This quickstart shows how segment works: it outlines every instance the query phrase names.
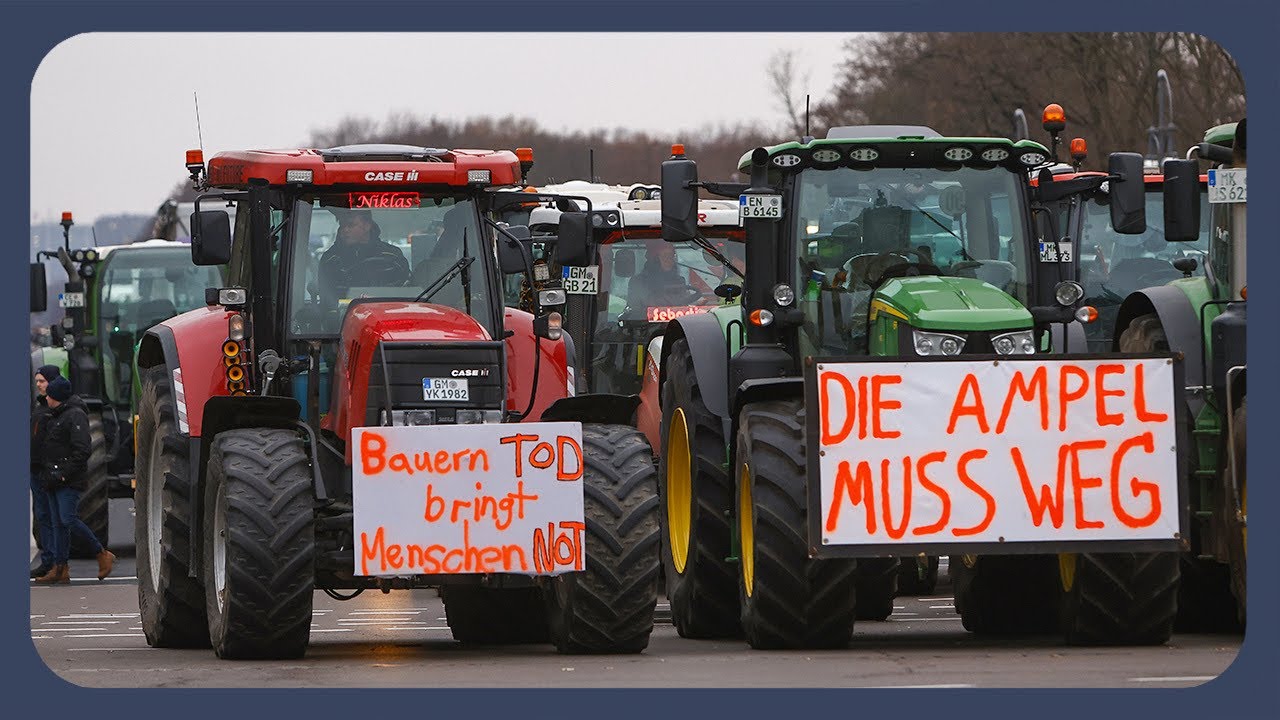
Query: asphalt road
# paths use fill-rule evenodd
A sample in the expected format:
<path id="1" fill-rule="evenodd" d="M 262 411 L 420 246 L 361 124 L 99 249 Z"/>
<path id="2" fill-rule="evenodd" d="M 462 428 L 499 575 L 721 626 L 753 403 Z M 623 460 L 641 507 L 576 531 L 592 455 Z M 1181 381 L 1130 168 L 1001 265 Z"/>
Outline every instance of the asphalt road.
<path id="1" fill-rule="evenodd" d="M 860 622 L 847 650 L 755 652 L 740 641 L 694 641 L 682 639 L 666 621 L 656 627 L 647 651 L 637 656 L 561 656 L 551 646 L 465 647 L 451 640 L 440 601 L 434 590 L 369 592 L 343 603 L 317 592 L 310 649 L 302 660 L 275 662 L 228 662 L 218 660 L 210 650 L 164 650 L 148 648 L 140 628 L 128 508 L 113 503 L 112 546 L 121 556 L 113 576 L 99 583 L 93 561 L 72 561 L 72 585 L 31 588 L 31 638 L 43 662 L 64 680 L 87 687 L 903 687 L 1181 687 L 1198 685 L 1220 674 L 1234 660 L 1243 638 L 1238 635 L 1176 635 L 1166 646 L 1141 648 L 1072 648 L 1062 646 L 1057 637 L 989 638 L 975 636 L 963 630 L 944 579 L 933 596 L 899 598 L 888 622 Z M 666 601 L 659 601 L 660 616 L 667 618 Z"/>

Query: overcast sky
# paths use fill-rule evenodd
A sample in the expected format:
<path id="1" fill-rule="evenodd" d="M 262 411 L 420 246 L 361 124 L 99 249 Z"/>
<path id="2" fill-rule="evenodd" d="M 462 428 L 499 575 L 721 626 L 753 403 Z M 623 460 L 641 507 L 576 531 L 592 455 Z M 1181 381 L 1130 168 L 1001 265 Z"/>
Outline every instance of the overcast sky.
<path id="1" fill-rule="evenodd" d="M 81 225 L 103 214 L 154 212 L 183 174 L 184 150 L 199 146 L 192 92 L 198 93 L 205 158 L 221 150 L 292 147 L 305 143 L 313 130 L 329 128 L 348 114 L 380 121 L 395 111 L 449 118 L 514 115 L 530 117 L 552 130 L 624 127 L 653 131 L 673 131 L 745 121 L 780 127 L 784 118 L 767 84 L 766 65 L 775 50 L 795 50 L 800 75 L 808 74 L 808 91 L 817 98 L 832 87 L 848 34 L 752 33 L 719 34 L 487 33 L 411 34 L 207 34 L 97 33 L 74 36 L 53 49 L 39 67 L 32 82 L 32 222 L 56 220 L 62 210 L 71 210 Z M 544 68 L 544 79 L 516 78 L 506 70 Z M 570 91 L 565 80 L 575 80 L 582 91 Z M 216 56 L 217 70 L 206 61 Z"/>

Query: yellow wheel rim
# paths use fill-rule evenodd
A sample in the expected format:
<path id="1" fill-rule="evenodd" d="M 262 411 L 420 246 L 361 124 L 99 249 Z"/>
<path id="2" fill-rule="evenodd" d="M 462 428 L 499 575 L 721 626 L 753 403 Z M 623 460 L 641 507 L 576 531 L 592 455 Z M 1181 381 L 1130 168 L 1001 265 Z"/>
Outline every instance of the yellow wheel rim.
<path id="1" fill-rule="evenodd" d="M 754 555 L 752 502 L 749 467 L 744 463 L 741 471 L 739 483 L 739 502 L 740 564 L 746 597 L 750 597 L 753 592 L 754 566 Z"/>
<path id="2" fill-rule="evenodd" d="M 977 563 L 977 556 L 970 554 L 964 554 L 959 557 L 961 562 L 967 569 L 973 569 Z"/>
<path id="3" fill-rule="evenodd" d="M 1073 588 L 1077 562 L 1076 553 L 1060 553 L 1058 556 L 1058 562 L 1061 586 L 1064 592 L 1069 592 Z"/>
<path id="4" fill-rule="evenodd" d="M 682 408 L 675 408 L 668 430 L 666 488 L 667 529 L 669 545 L 676 573 L 683 573 L 687 563 L 691 531 L 692 484 L 692 461 L 685 415 Z"/>

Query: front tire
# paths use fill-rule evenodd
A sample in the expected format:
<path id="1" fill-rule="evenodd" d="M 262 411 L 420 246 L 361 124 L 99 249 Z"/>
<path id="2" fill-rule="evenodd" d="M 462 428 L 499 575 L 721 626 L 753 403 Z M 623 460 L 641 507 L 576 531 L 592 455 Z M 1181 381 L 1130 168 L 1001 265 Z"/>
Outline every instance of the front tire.
<path id="1" fill-rule="evenodd" d="M 1177 613 L 1180 560 L 1177 552 L 1155 553 L 1086 553 L 1059 555 L 1060 575 L 1063 593 L 1061 624 L 1066 643 L 1077 645 L 1156 645 L 1166 643 L 1172 634 Z"/>
<path id="2" fill-rule="evenodd" d="M 663 413 L 658 473 L 661 482 L 662 514 L 662 565 L 674 625 L 682 638 L 730 638 L 741 634 L 736 569 L 728 559 L 732 555 L 730 513 L 733 501 L 733 482 L 725 465 L 727 457 L 726 439 L 721 420 L 710 412 L 703 403 L 687 341 L 683 337 L 674 341 L 668 360 L 668 376 L 661 389 Z"/>
<path id="3" fill-rule="evenodd" d="M 143 379 L 137 427 L 139 454 L 137 461 L 135 497 L 135 542 L 141 624 L 148 644 L 153 647 L 209 647 L 204 590 L 200 581 L 189 576 L 191 482 L 188 438 L 178 431 L 169 370 L 160 366 L 148 369 Z"/>
<path id="4" fill-rule="evenodd" d="M 543 590 L 546 600 L 550 637 L 560 653 L 639 653 L 647 647 L 654 623 L 654 612 L 657 600 L 660 538 L 657 479 L 650 446 L 641 433 L 629 426 L 582 423 L 585 570 L 547 578 Z"/>
<path id="5" fill-rule="evenodd" d="M 284 429 L 247 428 L 228 430 L 217 435 L 210 450 L 204 508 L 204 569 L 209 635 L 217 656 L 226 659 L 286 659 L 302 657 L 308 645 L 315 585 L 315 549 L 313 484 L 308 455 L 296 431 Z"/>
<path id="6" fill-rule="evenodd" d="M 851 639 L 855 620 L 857 572 L 853 559 L 814 560 L 808 557 L 807 529 L 805 414 L 800 399 L 751 403 L 741 411 L 734 466 L 738 474 L 737 503 L 741 542 L 739 584 L 742 626 L 748 642 L 755 649 L 844 648 Z"/>

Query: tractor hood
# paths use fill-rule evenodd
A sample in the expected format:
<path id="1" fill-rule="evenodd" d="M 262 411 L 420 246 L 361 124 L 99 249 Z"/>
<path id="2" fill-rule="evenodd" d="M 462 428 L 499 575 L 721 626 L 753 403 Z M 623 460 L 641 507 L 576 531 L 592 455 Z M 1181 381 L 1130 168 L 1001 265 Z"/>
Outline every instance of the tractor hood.
<path id="1" fill-rule="evenodd" d="M 362 346 L 371 346 L 379 341 L 402 341 L 409 342 L 490 340 L 490 335 L 476 319 L 459 310 L 446 306 L 406 301 L 377 301 L 359 303 L 348 312 L 344 320 L 343 341 L 355 340 Z"/>
<path id="2" fill-rule="evenodd" d="M 874 301 L 879 310 L 904 320 L 913 327 L 926 330 L 977 331 L 1005 330 L 1026 328 L 1032 326 L 1032 318 L 1028 310 L 1016 299 L 992 285 L 974 278 L 933 276 L 919 276 L 891 279 L 877 290 Z"/>

